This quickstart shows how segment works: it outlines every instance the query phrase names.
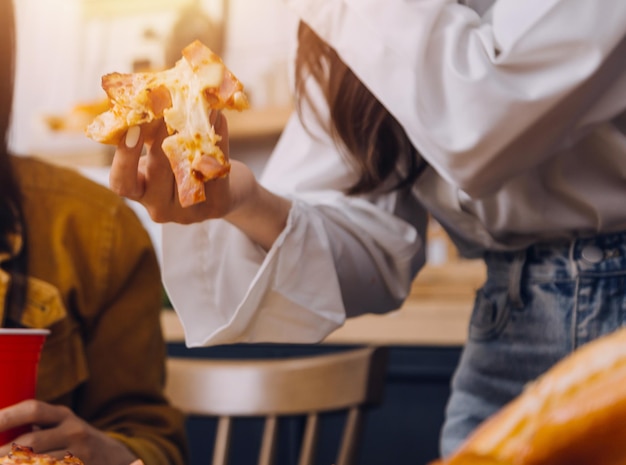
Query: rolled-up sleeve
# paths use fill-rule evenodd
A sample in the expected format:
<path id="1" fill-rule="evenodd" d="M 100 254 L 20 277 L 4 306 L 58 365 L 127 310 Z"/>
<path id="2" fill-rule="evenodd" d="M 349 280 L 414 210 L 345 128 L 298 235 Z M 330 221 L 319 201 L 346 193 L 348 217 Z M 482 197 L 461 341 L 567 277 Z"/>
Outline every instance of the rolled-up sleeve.
<path id="1" fill-rule="evenodd" d="M 415 146 L 434 169 L 447 181 L 475 199 L 494 192 L 513 177 L 543 162 L 555 152 L 557 143 L 572 143 L 580 120 L 618 79 L 624 81 L 624 57 L 626 53 L 626 2 L 615 0 L 592 2 L 585 0 L 497 0 L 484 16 L 452 0 L 390 0 L 286 0 L 287 4 L 324 39 L 334 47 L 342 58 L 403 126 Z M 574 136 L 564 139 L 566 132 Z"/>
<path id="2" fill-rule="evenodd" d="M 238 342 L 318 342 L 345 322 L 345 317 L 368 312 L 383 312 L 397 308 L 409 292 L 411 280 L 424 261 L 422 237 L 426 222 L 423 209 L 417 208 L 406 221 L 396 216 L 396 209 L 403 207 L 400 197 L 393 193 L 369 198 L 347 197 L 340 191 L 354 179 L 354 174 L 339 154 L 332 142 L 305 130 L 296 116 L 289 122 L 261 180 L 268 188 L 293 200 L 286 227 L 268 252 L 263 251 L 239 231 L 222 220 L 212 220 L 196 225 L 163 225 L 163 266 L 166 289 L 184 327 L 187 345 L 196 346 Z"/>

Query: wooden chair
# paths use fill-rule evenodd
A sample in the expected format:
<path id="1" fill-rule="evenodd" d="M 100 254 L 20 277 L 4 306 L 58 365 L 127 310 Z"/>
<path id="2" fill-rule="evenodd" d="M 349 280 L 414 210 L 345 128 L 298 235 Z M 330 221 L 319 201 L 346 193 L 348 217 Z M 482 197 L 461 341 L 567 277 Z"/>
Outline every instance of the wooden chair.
<path id="1" fill-rule="evenodd" d="M 277 445 L 278 418 L 288 416 L 303 416 L 305 420 L 298 465 L 310 465 L 314 463 L 321 413 L 346 410 L 346 418 L 334 465 L 353 465 L 356 459 L 364 407 L 381 401 L 386 369 L 386 351 L 382 348 L 366 347 L 313 356 L 272 359 L 232 360 L 197 358 L 169 358 L 167 362 L 168 375 L 166 393 L 172 403 L 188 414 L 217 417 L 217 428 L 214 444 L 212 465 L 227 465 L 233 422 L 237 417 L 265 417 L 258 461 L 258 465 L 271 465 L 275 459 Z"/>

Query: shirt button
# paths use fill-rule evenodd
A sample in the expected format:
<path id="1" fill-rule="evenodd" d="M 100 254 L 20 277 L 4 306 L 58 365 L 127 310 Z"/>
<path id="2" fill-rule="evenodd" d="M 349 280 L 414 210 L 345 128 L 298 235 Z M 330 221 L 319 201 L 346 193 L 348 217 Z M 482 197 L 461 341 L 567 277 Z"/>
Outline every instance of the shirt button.
<path id="1" fill-rule="evenodd" d="M 581 255 L 584 260 L 589 263 L 594 264 L 601 262 L 604 258 L 604 254 L 602 250 L 596 246 L 592 245 L 588 245 L 584 247 L 581 252 Z"/>

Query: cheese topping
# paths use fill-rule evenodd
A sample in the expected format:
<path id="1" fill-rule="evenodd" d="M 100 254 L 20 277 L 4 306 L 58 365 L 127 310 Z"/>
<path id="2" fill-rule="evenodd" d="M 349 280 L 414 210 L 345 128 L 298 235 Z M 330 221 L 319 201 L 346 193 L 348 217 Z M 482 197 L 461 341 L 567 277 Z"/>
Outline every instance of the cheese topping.
<path id="1" fill-rule="evenodd" d="M 211 124 L 210 115 L 211 110 L 233 109 L 242 110 L 248 107 L 248 102 L 241 83 L 226 67 L 218 56 L 197 40 L 183 50 L 183 57 L 171 68 L 163 71 L 128 74 L 112 73 L 104 76 L 102 84 L 112 104 L 112 108 L 96 117 L 86 130 L 87 136 L 101 143 L 118 144 L 128 128 L 163 118 L 166 124 L 169 136 L 162 142 L 162 148 L 169 160 L 175 176 L 181 205 L 188 206 L 204 200 L 204 182 L 226 176 L 230 169 L 229 161 L 218 145 L 221 139 Z"/>

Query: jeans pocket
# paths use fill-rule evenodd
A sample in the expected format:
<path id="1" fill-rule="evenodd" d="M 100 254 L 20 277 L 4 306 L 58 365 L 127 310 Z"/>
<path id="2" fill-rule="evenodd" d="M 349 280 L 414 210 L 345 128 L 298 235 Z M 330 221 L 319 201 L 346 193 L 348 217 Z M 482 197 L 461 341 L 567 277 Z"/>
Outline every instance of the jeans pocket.
<path id="1" fill-rule="evenodd" d="M 498 337 L 502 332 L 506 326 L 510 318 L 510 309 L 507 300 L 507 289 L 487 291 L 484 287 L 477 291 L 473 309 L 469 325 L 469 339 L 476 341 L 483 341 L 492 340 Z"/>

